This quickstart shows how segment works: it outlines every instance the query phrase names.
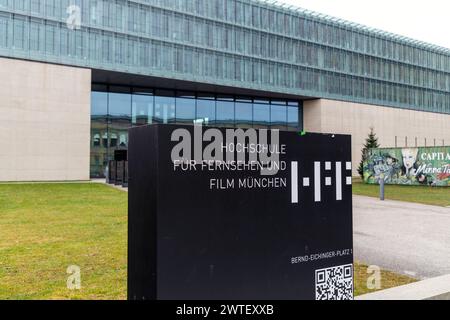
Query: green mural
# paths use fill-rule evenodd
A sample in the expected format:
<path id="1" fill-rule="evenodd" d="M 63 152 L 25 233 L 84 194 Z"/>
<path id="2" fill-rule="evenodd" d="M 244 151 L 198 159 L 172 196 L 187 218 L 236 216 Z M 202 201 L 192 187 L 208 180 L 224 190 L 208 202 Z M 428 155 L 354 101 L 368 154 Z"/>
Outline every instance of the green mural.
<path id="1" fill-rule="evenodd" d="M 364 163 L 364 182 L 371 184 L 379 184 L 379 179 L 384 178 L 386 184 L 415 185 L 446 186 L 450 186 L 450 147 L 422 147 L 418 148 L 386 148 L 370 149 L 367 154 L 366 160 Z"/>

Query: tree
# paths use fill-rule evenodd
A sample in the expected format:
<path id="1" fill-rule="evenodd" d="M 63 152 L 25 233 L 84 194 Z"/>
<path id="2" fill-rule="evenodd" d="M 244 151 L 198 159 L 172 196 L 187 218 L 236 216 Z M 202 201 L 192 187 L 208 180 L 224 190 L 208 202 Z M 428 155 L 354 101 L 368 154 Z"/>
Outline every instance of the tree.
<path id="1" fill-rule="evenodd" d="M 358 172 L 362 179 L 364 178 L 363 174 L 364 168 L 363 170 L 364 163 L 367 159 L 367 151 L 372 148 L 377 148 L 379 147 L 378 138 L 377 138 L 373 127 L 370 128 L 370 133 L 369 133 L 363 148 L 362 151 L 362 156 L 360 164 L 358 168 Z"/>

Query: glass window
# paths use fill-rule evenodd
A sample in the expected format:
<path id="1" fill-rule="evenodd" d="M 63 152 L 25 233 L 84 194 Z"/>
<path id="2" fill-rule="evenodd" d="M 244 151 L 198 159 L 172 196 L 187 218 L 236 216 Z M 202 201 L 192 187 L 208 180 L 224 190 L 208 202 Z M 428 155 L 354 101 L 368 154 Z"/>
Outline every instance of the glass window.
<path id="1" fill-rule="evenodd" d="M 133 126 L 140 125 L 152 124 L 153 114 L 153 95 L 143 94 L 133 94 L 132 99 L 132 122 Z"/>
<path id="2" fill-rule="evenodd" d="M 216 120 L 216 101 L 212 100 L 202 100 L 200 98 L 197 102 L 196 118 L 196 122 L 200 122 L 204 124 L 205 125 L 211 125 L 215 124 Z"/>
<path id="3" fill-rule="evenodd" d="M 282 105 L 286 106 L 284 105 L 286 105 L 286 101 L 282 100 L 278 100 L 272 99 L 271 102 L 271 104 Z"/>
<path id="4" fill-rule="evenodd" d="M 176 101 L 176 122 L 182 124 L 192 124 L 196 117 L 196 103 L 195 99 L 183 98 L 177 98 Z"/>
<path id="5" fill-rule="evenodd" d="M 287 108 L 286 106 L 276 105 L 271 105 L 271 128 L 274 129 L 282 129 L 280 130 L 286 129 L 287 119 Z"/>
<path id="6" fill-rule="evenodd" d="M 106 148 L 105 149 L 107 152 L 108 144 L 108 134 L 107 130 L 103 133 L 102 138 L 102 146 Z"/>
<path id="7" fill-rule="evenodd" d="M 188 98 L 195 99 L 196 97 L 195 92 L 185 91 L 177 91 L 177 97 L 182 98 Z"/>
<path id="8" fill-rule="evenodd" d="M 248 103 L 252 103 L 252 99 L 248 97 L 238 96 L 237 98 L 236 96 L 236 101 L 239 102 Z"/>
<path id="9" fill-rule="evenodd" d="M 109 159 L 112 160 L 114 156 L 114 151 L 117 149 L 123 149 L 128 147 L 128 130 L 131 126 L 132 107 L 131 94 L 127 93 L 122 93 L 110 92 L 108 96 L 109 122 L 108 132 L 109 138 L 109 150 L 108 148 Z M 122 89 L 117 90 L 122 92 Z"/>
<path id="10" fill-rule="evenodd" d="M 110 147 L 117 147 L 118 145 L 118 136 L 116 132 L 111 132 L 110 137 Z"/>
<path id="11" fill-rule="evenodd" d="M 254 104 L 254 121 L 253 123 L 255 128 L 266 129 L 270 128 L 270 105 L 266 104 Z"/>
<path id="12" fill-rule="evenodd" d="M 296 131 L 302 130 L 303 124 L 302 102 L 277 99 L 273 100 L 261 98 L 252 99 L 247 97 L 167 90 L 157 90 L 141 88 L 133 88 L 118 86 L 108 86 L 93 84 L 91 98 L 91 177 L 104 177 L 107 161 L 113 159 L 115 149 L 126 149 L 128 145 L 128 129 L 132 126 L 144 125 L 154 123 L 178 123 L 182 124 L 199 123 L 224 127 L 253 128 L 266 129 L 271 128 L 283 130 Z"/>
<path id="13" fill-rule="evenodd" d="M 119 93 L 128 94 L 126 93 L 131 93 L 131 89 L 130 87 L 120 86 L 110 86 L 109 89 L 110 92 Z"/>
<path id="14" fill-rule="evenodd" d="M 111 92 L 110 94 L 109 92 L 109 115 L 116 118 L 128 118 L 127 121 L 131 116 L 131 95 L 129 94 L 119 93 L 115 93 Z"/>
<path id="15" fill-rule="evenodd" d="M 297 107 L 289 107 L 287 108 L 288 112 L 288 121 L 287 123 L 289 132 L 290 131 L 298 131 L 300 130 L 299 117 L 299 108 Z"/>
<path id="16" fill-rule="evenodd" d="M 234 101 L 234 97 L 229 95 L 223 95 L 219 94 L 218 96 L 217 94 L 217 100 L 228 101 L 232 102 Z"/>
<path id="17" fill-rule="evenodd" d="M 235 117 L 234 108 L 234 102 L 224 101 L 217 101 L 216 110 L 216 125 L 224 127 L 234 127 L 234 121 Z"/>
<path id="18" fill-rule="evenodd" d="M 91 142 L 90 165 L 90 176 L 97 178 L 103 178 L 105 175 L 105 170 L 107 163 L 108 145 L 107 140 L 108 126 L 107 122 L 108 116 L 108 94 L 105 92 L 97 92 L 93 91 L 91 94 Z"/>
<path id="19" fill-rule="evenodd" d="M 304 119 L 303 110 L 304 112 L 303 106 L 303 102 L 300 102 L 299 105 L 299 130 L 302 131 L 304 130 Z"/>
<path id="20" fill-rule="evenodd" d="M 198 99 L 211 100 L 215 100 L 215 95 L 213 94 L 201 92 L 200 91 L 197 95 Z"/>
<path id="21" fill-rule="evenodd" d="M 91 144 L 95 147 L 100 147 L 101 145 L 101 136 L 98 132 L 94 132 L 91 134 L 92 140 L 93 138 L 93 144 Z M 98 160 L 98 157 L 97 158 Z M 97 162 L 98 164 L 98 161 Z"/>
<path id="22" fill-rule="evenodd" d="M 175 99 L 173 91 L 167 91 L 159 90 L 155 92 L 155 100 L 154 121 L 157 123 L 161 123 L 166 124 L 175 122 Z"/>
<path id="23" fill-rule="evenodd" d="M 92 92 L 91 97 L 91 115 L 93 119 L 97 119 L 100 117 L 106 119 L 108 112 L 108 94 L 105 92 Z"/>
<path id="24" fill-rule="evenodd" d="M 235 114 L 235 123 L 236 127 L 243 128 L 251 128 L 253 124 L 253 112 L 252 103 L 244 103 L 236 102 L 235 109 L 236 107 Z"/>
<path id="25" fill-rule="evenodd" d="M 261 98 L 255 98 L 254 101 L 255 104 L 270 104 L 270 100 Z"/>

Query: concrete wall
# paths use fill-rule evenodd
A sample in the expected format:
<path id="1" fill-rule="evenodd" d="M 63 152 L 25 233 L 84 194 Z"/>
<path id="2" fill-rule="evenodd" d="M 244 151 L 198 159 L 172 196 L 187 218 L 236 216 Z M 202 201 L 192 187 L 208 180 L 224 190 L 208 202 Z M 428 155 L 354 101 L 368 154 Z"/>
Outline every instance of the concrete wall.
<path id="1" fill-rule="evenodd" d="M 357 170 L 361 157 L 361 151 L 371 127 L 373 127 L 375 132 L 378 137 L 381 147 L 394 147 L 435 146 L 450 145 L 450 115 L 401 109 L 321 99 L 304 102 L 304 120 L 305 130 L 311 132 L 352 134 L 352 152 L 353 174 L 357 176 Z"/>
<path id="2" fill-rule="evenodd" d="M 0 58 L 0 181 L 46 181 L 89 180 L 90 139 L 90 108 L 91 70 L 17 60 Z"/>

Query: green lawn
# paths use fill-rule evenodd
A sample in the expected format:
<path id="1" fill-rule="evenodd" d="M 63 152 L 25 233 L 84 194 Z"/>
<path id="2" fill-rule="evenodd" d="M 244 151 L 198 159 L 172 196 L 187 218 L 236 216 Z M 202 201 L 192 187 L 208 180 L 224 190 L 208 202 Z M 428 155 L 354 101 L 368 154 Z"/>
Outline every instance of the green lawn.
<path id="1" fill-rule="evenodd" d="M 0 299 L 126 299 L 127 231 L 127 194 L 104 185 L 87 183 L 81 184 L 0 184 Z M 81 269 L 82 290 L 77 291 L 68 290 L 66 284 L 67 277 L 66 270 L 69 265 L 78 265 Z"/>
<path id="2" fill-rule="evenodd" d="M 73 184 L 0 184 L 0 299 L 126 299 L 127 236 L 127 193 L 101 184 L 85 183 Z M 66 283 L 68 275 L 66 271 L 69 265 L 78 265 L 81 270 L 81 290 L 72 291 L 67 289 Z M 358 263 L 355 266 L 355 294 L 361 294 L 366 292 L 367 267 Z M 412 281 L 412 279 L 384 271 L 382 281 L 383 288 L 399 285 Z"/>
<path id="3" fill-rule="evenodd" d="M 385 185 L 385 197 L 386 199 L 418 203 L 441 206 L 450 206 L 450 188 L 440 187 L 416 186 Z M 353 182 L 353 194 L 374 197 L 379 197 L 379 185 L 371 185 L 362 183 L 359 179 Z"/>
<path id="4" fill-rule="evenodd" d="M 355 262 L 354 267 L 354 292 L 355 296 L 374 292 L 379 290 L 369 290 L 367 286 L 367 281 L 368 277 L 372 275 L 367 273 L 368 266 L 364 264 L 359 262 Z M 418 280 L 411 278 L 407 276 L 401 275 L 385 270 L 381 270 L 381 280 L 380 282 L 381 286 L 380 290 L 386 289 L 403 285 L 411 283 Z"/>

